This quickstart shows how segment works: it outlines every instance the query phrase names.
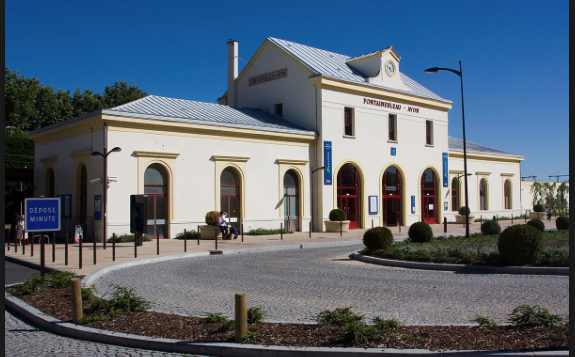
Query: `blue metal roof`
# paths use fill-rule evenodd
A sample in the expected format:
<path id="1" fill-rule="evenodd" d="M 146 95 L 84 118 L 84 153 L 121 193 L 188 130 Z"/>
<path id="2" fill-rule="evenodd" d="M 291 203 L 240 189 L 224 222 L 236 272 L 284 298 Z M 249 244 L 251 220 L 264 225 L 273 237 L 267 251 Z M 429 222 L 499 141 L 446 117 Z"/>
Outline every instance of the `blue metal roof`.
<path id="1" fill-rule="evenodd" d="M 508 156 L 512 156 L 520 158 L 523 158 L 523 156 L 514 154 L 491 148 L 481 145 L 466 141 L 466 151 L 469 153 L 476 153 L 493 155 Z M 453 137 L 448 137 L 448 146 L 449 150 L 458 151 L 463 152 L 463 140 Z"/>
<path id="2" fill-rule="evenodd" d="M 277 116 L 258 109 L 246 108 L 233 108 L 217 104 L 207 103 L 150 95 L 145 97 L 126 104 L 109 109 L 103 109 L 102 112 L 108 114 L 122 115 L 165 120 L 189 122 L 203 124 L 219 125 L 231 127 L 254 129 L 302 134 L 315 135 L 315 132 L 304 129 Z"/>
<path id="3" fill-rule="evenodd" d="M 296 59 L 300 61 L 318 75 L 374 87 L 381 88 L 397 92 L 406 93 L 450 103 L 452 102 L 442 98 L 419 84 L 404 74 L 400 72 L 400 76 L 403 82 L 411 88 L 412 92 L 378 85 L 369 82 L 365 76 L 348 65 L 348 61 L 371 55 L 378 51 L 354 57 L 347 56 L 280 39 L 270 37 L 267 39 L 277 45 Z"/>

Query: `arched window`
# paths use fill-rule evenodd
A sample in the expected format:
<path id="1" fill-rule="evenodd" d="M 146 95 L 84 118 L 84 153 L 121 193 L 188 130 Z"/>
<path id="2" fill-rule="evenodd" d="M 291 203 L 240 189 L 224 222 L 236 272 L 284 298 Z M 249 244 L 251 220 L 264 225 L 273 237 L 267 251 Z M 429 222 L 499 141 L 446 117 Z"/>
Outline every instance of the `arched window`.
<path id="1" fill-rule="evenodd" d="M 288 170 L 285 174 L 283 179 L 284 191 L 284 224 L 286 229 L 290 231 L 295 231 L 299 230 L 298 224 L 299 222 L 299 180 L 297 174 L 294 170 Z"/>
<path id="2" fill-rule="evenodd" d="M 350 229 L 360 228 L 361 224 L 361 180 L 359 172 L 353 164 L 348 163 L 342 166 L 338 172 L 337 189 L 337 200 L 338 208 L 344 210 L 346 214 L 346 220 L 350 221 Z"/>
<path id="3" fill-rule="evenodd" d="M 232 227 L 238 228 L 238 220 L 240 217 L 240 195 L 238 173 L 233 167 L 228 167 L 223 170 L 220 179 L 220 191 L 221 199 L 220 203 L 221 211 L 224 211 L 228 213 L 229 223 Z"/>
<path id="4" fill-rule="evenodd" d="M 421 180 L 422 208 L 422 214 L 424 222 L 430 224 L 437 224 L 437 195 L 436 193 L 437 189 L 436 185 L 437 181 L 436 176 L 432 169 L 426 169 L 423 174 Z"/>
<path id="5" fill-rule="evenodd" d="M 382 184 L 382 208 L 383 226 L 398 226 L 401 222 L 401 217 L 402 211 L 401 200 L 402 196 L 401 187 L 402 180 L 401 175 L 397 168 L 393 166 L 389 166 L 385 171 Z"/>
<path id="6" fill-rule="evenodd" d="M 55 197 L 55 177 L 53 169 L 49 168 L 47 172 L 46 177 L 46 191 L 45 193 L 46 197 Z"/>
<path id="7" fill-rule="evenodd" d="M 452 183 L 452 189 L 451 187 L 452 193 L 452 211 L 458 212 L 460 207 L 460 182 L 458 178 L 453 178 Z"/>
<path id="8" fill-rule="evenodd" d="M 147 229 L 146 235 L 154 239 L 167 237 L 167 191 L 167 172 L 161 164 L 151 164 L 146 170 L 144 174 L 144 194 L 147 195 L 146 201 Z"/>
<path id="9" fill-rule="evenodd" d="M 511 209 L 511 184 L 510 180 L 506 180 L 504 184 L 504 197 L 505 209 Z"/>
<path id="10" fill-rule="evenodd" d="M 487 210 L 488 201 L 487 200 L 487 183 L 486 179 L 481 179 L 480 182 L 480 210 Z"/>

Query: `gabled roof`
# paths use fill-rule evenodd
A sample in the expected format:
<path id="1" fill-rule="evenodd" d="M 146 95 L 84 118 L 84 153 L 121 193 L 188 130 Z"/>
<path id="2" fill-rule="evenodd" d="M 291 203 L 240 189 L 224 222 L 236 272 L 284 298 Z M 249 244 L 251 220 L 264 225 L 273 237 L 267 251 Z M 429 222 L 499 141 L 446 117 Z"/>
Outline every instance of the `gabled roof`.
<path id="1" fill-rule="evenodd" d="M 348 65 L 346 62 L 368 56 L 372 55 L 377 51 L 355 57 L 351 57 L 288 41 L 269 37 L 268 40 L 275 44 L 306 66 L 317 75 L 346 81 L 403 93 L 411 94 L 422 97 L 442 101 L 448 103 L 452 102 L 442 98 L 419 84 L 401 72 L 399 73 L 403 82 L 411 88 L 412 92 L 402 90 L 395 88 L 387 87 L 369 83 L 367 78 L 362 74 Z"/>
<path id="2" fill-rule="evenodd" d="M 489 155 L 508 156 L 514 157 L 523 158 L 523 156 L 506 152 L 481 145 L 466 141 L 466 151 L 469 153 L 476 153 Z M 463 152 L 463 140 L 458 138 L 452 137 L 448 137 L 448 146 L 449 150 Z"/>

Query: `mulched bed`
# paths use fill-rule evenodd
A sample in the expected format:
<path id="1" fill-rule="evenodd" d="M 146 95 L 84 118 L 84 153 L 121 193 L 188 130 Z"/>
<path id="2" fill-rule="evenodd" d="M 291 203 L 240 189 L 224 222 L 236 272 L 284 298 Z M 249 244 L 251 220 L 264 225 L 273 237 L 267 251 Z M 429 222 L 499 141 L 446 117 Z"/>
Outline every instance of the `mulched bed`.
<path id="1" fill-rule="evenodd" d="M 338 327 L 322 328 L 309 324 L 271 323 L 262 323 L 250 327 L 250 331 L 259 333 L 256 344 L 267 345 L 330 347 L 338 347 L 342 346 L 407 349 L 454 350 L 569 350 L 569 329 L 565 326 L 559 326 L 543 328 L 520 328 L 509 326 L 499 326 L 491 329 L 487 328 L 456 326 L 404 326 L 379 334 L 376 339 L 366 344 L 350 344 L 343 341 L 345 333 Z M 219 324 L 202 324 L 199 318 L 149 311 L 143 312 L 126 313 L 114 319 L 87 323 L 85 326 L 111 331 L 147 336 L 191 341 L 234 342 L 234 332 L 217 332 Z M 53 289 L 44 284 L 32 295 L 20 295 L 16 286 L 6 288 L 7 292 L 43 312 L 65 322 L 72 322 L 70 297 L 67 289 Z M 83 301 L 84 310 L 90 305 L 90 301 Z"/>

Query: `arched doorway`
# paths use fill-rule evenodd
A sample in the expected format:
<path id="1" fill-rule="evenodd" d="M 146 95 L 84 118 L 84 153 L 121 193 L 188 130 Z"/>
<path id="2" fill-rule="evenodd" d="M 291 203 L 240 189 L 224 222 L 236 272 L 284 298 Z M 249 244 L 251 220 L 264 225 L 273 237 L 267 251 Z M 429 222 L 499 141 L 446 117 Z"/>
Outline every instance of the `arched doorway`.
<path id="1" fill-rule="evenodd" d="M 299 231 L 299 181 L 297 173 L 293 170 L 288 170 L 285 174 L 283 179 L 284 193 L 284 224 L 287 231 Z"/>
<path id="2" fill-rule="evenodd" d="M 395 166 L 391 166 L 386 169 L 383 177 L 382 188 L 382 208 L 383 226 L 397 226 L 401 224 L 402 210 L 401 200 L 402 196 L 401 188 L 402 184 L 402 179 L 399 171 Z"/>
<path id="3" fill-rule="evenodd" d="M 228 213 L 228 221 L 231 226 L 238 228 L 240 216 L 240 196 L 238 172 L 233 167 L 228 167 L 223 170 L 220 179 L 220 191 L 221 199 L 220 203 L 221 211 L 224 211 Z"/>
<path id="4" fill-rule="evenodd" d="M 146 201 L 147 229 L 146 235 L 154 239 L 158 238 L 161 239 L 167 237 L 167 194 L 168 190 L 167 183 L 167 174 L 163 166 L 159 164 L 151 164 L 146 170 L 144 176 L 144 194 L 147 195 Z"/>
<path id="5" fill-rule="evenodd" d="M 452 203 L 452 211 L 457 212 L 459 211 L 460 207 L 460 182 L 458 178 L 453 178 L 451 186 L 452 194 L 451 193 Z"/>
<path id="6" fill-rule="evenodd" d="M 346 220 L 350 221 L 350 229 L 361 228 L 361 179 L 360 174 L 356 167 L 352 164 L 348 163 L 341 167 L 338 173 L 337 190 L 337 200 L 338 208 L 344 210 L 346 214 Z"/>
<path id="7" fill-rule="evenodd" d="M 422 214 L 423 222 L 430 224 L 437 224 L 437 213 L 438 209 L 437 204 L 437 186 L 436 188 L 437 179 L 435 173 L 430 169 L 426 169 L 423 174 L 421 180 L 422 210 Z"/>
<path id="8" fill-rule="evenodd" d="M 53 169 L 49 168 L 47 172 L 46 179 L 46 191 L 45 193 L 46 197 L 55 197 L 55 177 Z"/>

